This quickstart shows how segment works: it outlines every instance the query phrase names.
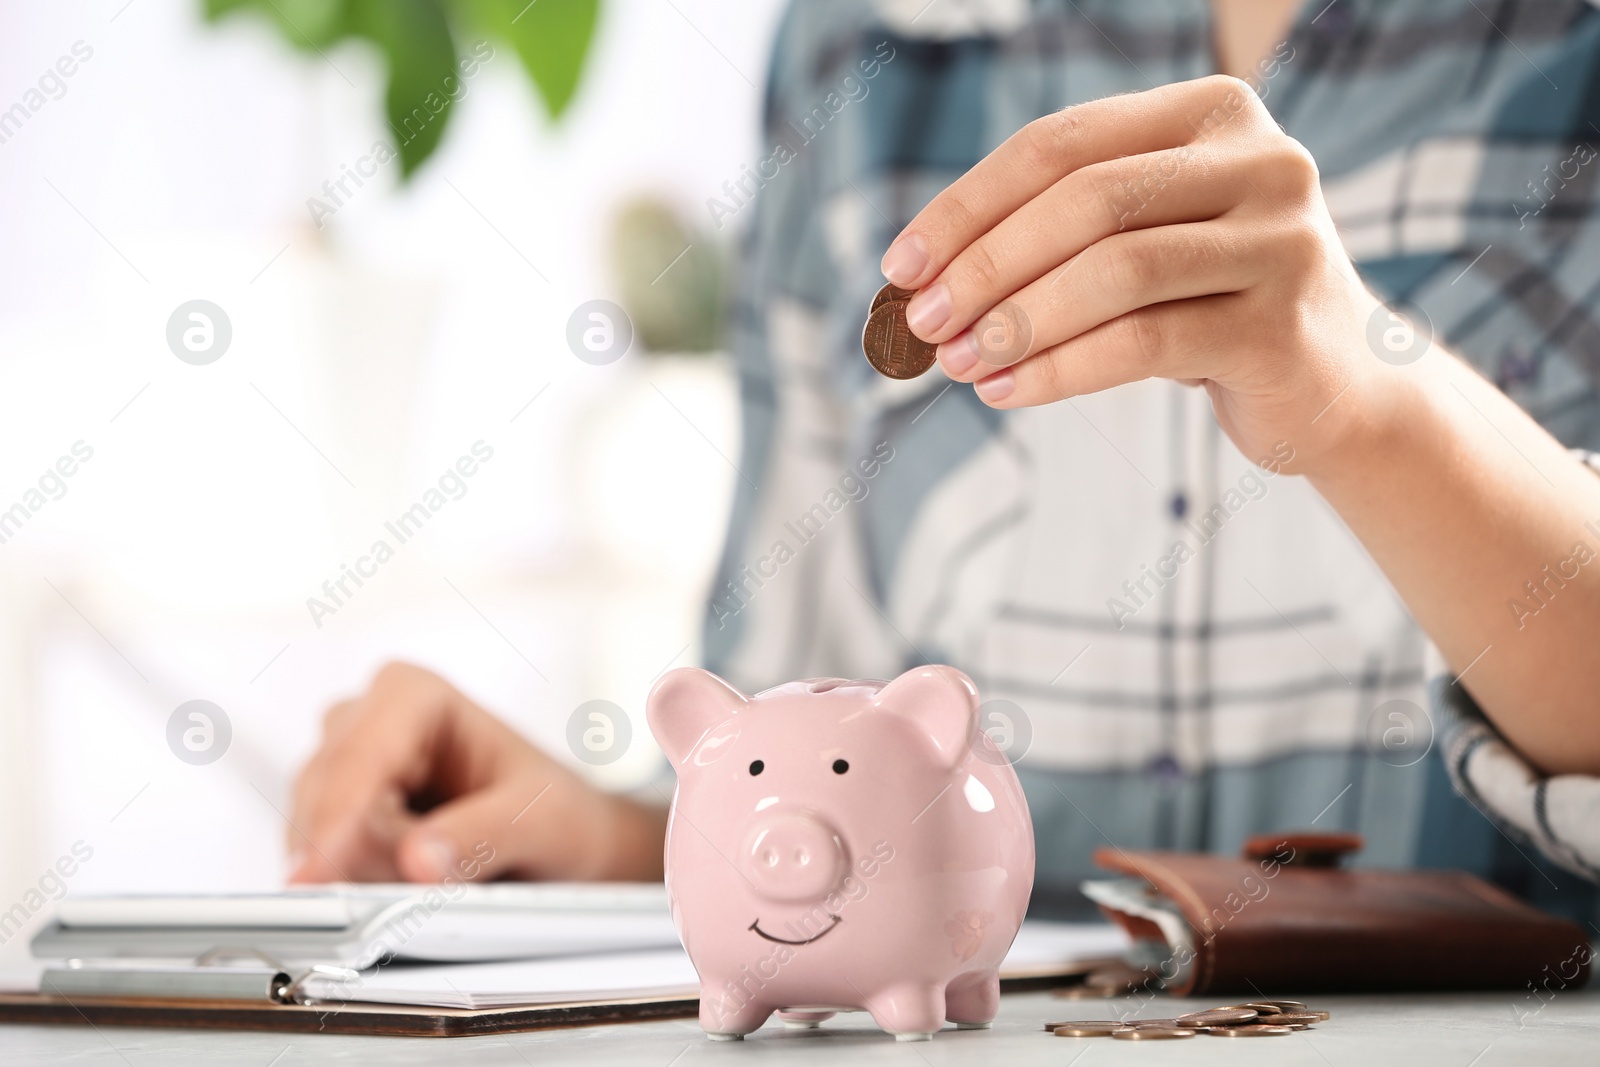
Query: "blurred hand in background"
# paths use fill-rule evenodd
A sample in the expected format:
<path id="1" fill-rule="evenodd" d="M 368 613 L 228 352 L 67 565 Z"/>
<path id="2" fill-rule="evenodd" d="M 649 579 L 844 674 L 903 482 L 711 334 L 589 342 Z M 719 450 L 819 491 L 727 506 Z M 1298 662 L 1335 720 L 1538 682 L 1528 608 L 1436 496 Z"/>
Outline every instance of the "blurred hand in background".
<path id="1" fill-rule="evenodd" d="M 596 788 L 540 750 L 434 673 L 410 664 L 392 663 L 379 670 L 364 694 L 333 706 L 325 715 L 322 744 L 300 772 L 295 786 L 290 830 L 291 882 L 360 881 L 437 882 L 449 876 L 472 879 L 644 880 L 661 878 L 665 812 Z"/>

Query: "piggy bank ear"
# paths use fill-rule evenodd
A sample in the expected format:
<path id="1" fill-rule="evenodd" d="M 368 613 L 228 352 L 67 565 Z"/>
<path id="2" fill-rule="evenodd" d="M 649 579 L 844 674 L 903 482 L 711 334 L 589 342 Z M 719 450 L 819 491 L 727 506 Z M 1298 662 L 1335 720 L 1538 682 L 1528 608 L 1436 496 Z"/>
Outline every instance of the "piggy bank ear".
<path id="1" fill-rule="evenodd" d="M 653 736 L 675 769 L 681 771 L 683 763 L 708 729 L 747 707 L 749 699 L 716 675 L 699 668 L 680 668 L 668 672 L 658 681 L 647 698 L 646 715 Z"/>
<path id="2" fill-rule="evenodd" d="M 967 754 L 974 734 L 979 697 L 975 685 L 963 672 L 948 666 L 934 665 L 916 668 L 903 674 L 880 690 L 874 702 L 875 709 L 910 719 L 936 748 L 944 766 L 955 767 Z"/>

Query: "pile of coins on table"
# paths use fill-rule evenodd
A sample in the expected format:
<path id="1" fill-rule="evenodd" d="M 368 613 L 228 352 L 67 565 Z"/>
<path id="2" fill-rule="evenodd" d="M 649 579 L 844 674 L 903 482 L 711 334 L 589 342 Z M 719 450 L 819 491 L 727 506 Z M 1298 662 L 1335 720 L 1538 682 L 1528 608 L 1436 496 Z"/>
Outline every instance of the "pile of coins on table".
<path id="1" fill-rule="evenodd" d="M 868 318 L 863 331 L 862 345 L 864 354 L 873 368 L 886 377 L 902 380 L 916 378 L 931 368 L 936 360 L 936 346 L 923 341 L 910 331 L 906 318 L 906 307 L 914 292 L 887 283 L 878 291 L 871 304 Z"/>
<path id="2" fill-rule="evenodd" d="M 1055 991 L 1054 996 L 1064 999 L 1087 999 L 1120 997 L 1144 989 L 1153 991 L 1160 988 L 1156 970 L 1136 967 L 1122 960 L 1110 960 L 1099 963 L 1082 976 L 1077 984 L 1066 986 Z"/>
<path id="3" fill-rule="evenodd" d="M 1230 1038 L 1284 1036 L 1330 1018 L 1329 1012 L 1311 1009 L 1303 1002 L 1288 1000 L 1261 1000 L 1187 1013 L 1173 1018 L 1155 1019 L 1089 1020 L 1046 1023 L 1045 1029 L 1061 1037 L 1111 1037 L 1115 1039 L 1137 1041 L 1187 1039 L 1202 1034 Z"/>

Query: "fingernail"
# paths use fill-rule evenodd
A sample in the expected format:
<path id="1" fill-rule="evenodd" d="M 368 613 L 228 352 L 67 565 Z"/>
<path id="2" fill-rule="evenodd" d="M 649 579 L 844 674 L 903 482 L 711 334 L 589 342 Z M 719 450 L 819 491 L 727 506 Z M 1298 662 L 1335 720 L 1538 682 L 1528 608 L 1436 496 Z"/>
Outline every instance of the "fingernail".
<path id="1" fill-rule="evenodd" d="M 453 841 L 442 836 L 430 834 L 417 839 L 413 847 L 413 854 L 417 860 L 412 880 L 437 882 L 455 871 L 458 860 L 458 851 Z"/>
<path id="2" fill-rule="evenodd" d="M 926 268 L 929 260 L 925 242 L 918 234 L 903 234 L 893 242 L 881 261 L 881 272 L 890 282 L 905 288 L 911 288 Z"/>
<path id="3" fill-rule="evenodd" d="M 974 334 L 970 330 L 951 341 L 939 346 L 937 350 L 937 357 L 946 375 L 955 378 L 965 374 L 977 363 L 979 356 Z"/>
<path id="4" fill-rule="evenodd" d="M 991 404 L 1003 401 L 1014 392 L 1014 373 L 1007 369 L 983 379 L 974 384 L 975 391 L 984 402 Z"/>
<path id="5" fill-rule="evenodd" d="M 952 301 L 947 286 L 941 283 L 920 292 L 911 300 L 906 309 L 906 319 L 913 332 L 924 338 L 941 328 L 949 319 L 952 308 Z"/>

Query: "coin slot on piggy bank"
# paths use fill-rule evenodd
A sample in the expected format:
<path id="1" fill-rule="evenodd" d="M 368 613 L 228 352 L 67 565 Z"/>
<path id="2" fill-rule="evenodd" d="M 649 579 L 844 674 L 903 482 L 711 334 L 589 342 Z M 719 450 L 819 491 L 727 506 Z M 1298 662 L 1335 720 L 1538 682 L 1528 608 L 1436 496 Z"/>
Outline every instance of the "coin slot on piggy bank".
<path id="1" fill-rule="evenodd" d="M 708 671 L 682 668 L 665 674 L 649 696 L 647 715 L 652 732 L 679 776 L 666 838 L 666 881 L 675 924 L 700 978 L 700 1023 L 712 1039 L 736 1039 L 762 1026 L 774 1012 L 790 1025 L 815 1026 L 840 1011 L 865 1011 L 884 1030 L 903 1040 L 926 1039 L 949 1022 L 964 1028 L 988 1027 L 999 1006 L 998 966 L 1018 932 L 1032 887 L 1035 849 L 1026 801 L 1012 766 L 978 724 L 978 692 L 966 675 L 950 667 L 926 665 L 889 682 L 831 679 L 795 681 L 748 697 Z"/>

